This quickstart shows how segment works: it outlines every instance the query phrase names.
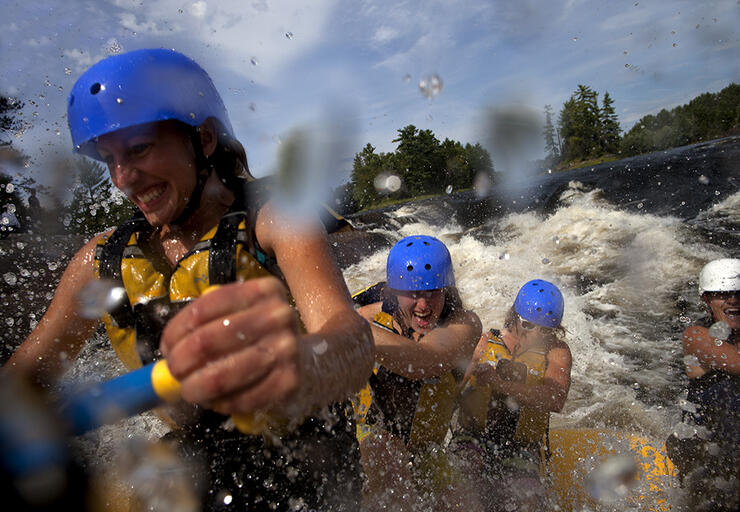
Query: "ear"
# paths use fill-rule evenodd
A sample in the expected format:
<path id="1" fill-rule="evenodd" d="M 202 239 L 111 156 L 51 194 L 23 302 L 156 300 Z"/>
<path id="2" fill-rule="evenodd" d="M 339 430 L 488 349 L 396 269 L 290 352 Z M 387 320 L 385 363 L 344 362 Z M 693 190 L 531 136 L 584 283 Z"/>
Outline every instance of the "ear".
<path id="1" fill-rule="evenodd" d="M 199 130 L 204 155 L 208 158 L 214 153 L 218 143 L 218 139 L 217 128 L 213 118 L 208 118 L 200 125 Z"/>

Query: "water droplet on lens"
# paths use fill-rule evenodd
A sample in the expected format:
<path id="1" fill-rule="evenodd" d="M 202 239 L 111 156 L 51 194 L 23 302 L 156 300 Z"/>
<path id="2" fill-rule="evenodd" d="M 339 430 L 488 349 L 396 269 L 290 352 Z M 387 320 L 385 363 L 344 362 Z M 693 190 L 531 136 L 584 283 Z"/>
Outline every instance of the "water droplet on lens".
<path id="1" fill-rule="evenodd" d="M 292 32 L 286 32 L 285 35 L 286 38 L 290 40 L 292 40 L 294 36 Z"/>
<path id="2" fill-rule="evenodd" d="M 722 320 L 711 325 L 707 333 L 715 339 L 715 345 L 720 346 L 722 345 L 722 341 L 726 340 L 731 336 L 732 330 L 728 324 Z"/>
<path id="3" fill-rule="evenodd" d="M 453 187 L 452 185 L 448 185 L 445 190 L 446 194 L 450 195 L 453 191 Z"/>
<path id="4" fill-rule="evenodd" d="M 706 185 L 710 183 L 710 182 L 709 178 L 704 175 L 700 175 L 698 179 L 698 180 L 701 184 Z"/>
<path id="5" fill-rule="evenodd" d="M 100 279 L 96 279 L 89 282 L 80 292 L 77 297 L 80 317 L 91 319 L 96 319 L 100 317 L 104 314 L 112 311 L 122 303 L 127 298 L 126 293 L 124 288 L 116 285 L 114 281 Z"/>
<path id="6" fill-rule="evenodd" d="M 119 104 L 122 104 L 123 103 L 123 99 L 119 97 L 120 98 L 116 98 L 116 102 Z"/>
<path id="7" fill-rule="evenodd" d="M 588 474 L 587 488 L 590 495 L 595 499 L 603 503 L 613 503 L 618 501 L 627 496 L 631 487 L 635 484 L 638 471 L 637 465 L 633 456 L 629 455 L 616 455 L 611 457 Z"/>
<path id="8" fill-rule="evenodd" d="M 193 112 L 189 113 L 189 117 L 192 119 L 195 119 L 196 116 L 195 113 L 191 113 Z"/>
<path id="9" fill-rule="evenodd" d="M 15 274 L 11 272 L 8 272 L 3 275 L 4 282 L 5 281 L 8 285 L 13 286 L 17 283 L 17 278 Z"/>
<path id="10" fill-rule="evenodd" d="M 256 57 L 252 57 L 250 60 L 251 64 L 255 66 L 257 66 L 259 63 L 258 59 Z"/>
<path id="11" fill-rule="evenodd" d="M 411 79 L 411 75 L 407 73 L 403 77 L 403 81 L 409 83 Z"/>
<path id="12" fill-rule="evenodd" d="M 546 265 L 550 263 L 550 260 L 547 258 L 543 258 L 542 263 Z"/>
<path id="13" fill-rule="evenodd" d="M 442 79 L 436 74 L 429 75 L 425 77 L 420 80 L 419 85 L 420 90 L 424 96 L 430 99 L 435 97 L 440 94 L 443 89 L 444 85 Z"/>

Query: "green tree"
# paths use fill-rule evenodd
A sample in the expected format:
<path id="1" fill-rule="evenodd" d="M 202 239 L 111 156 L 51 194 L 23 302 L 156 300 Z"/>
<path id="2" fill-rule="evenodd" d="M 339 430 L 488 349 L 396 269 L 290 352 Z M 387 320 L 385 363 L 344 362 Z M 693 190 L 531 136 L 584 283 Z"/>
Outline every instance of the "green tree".
<path id="1" fill-rule="evenodd" d="M 351 176 L 351 193 L 352 199 L 358 208 L 365 208 L 378 201 L 380 197 L 375 185 L 375 181 L 377 177 L 382 171 L 383 157 L 375 153 L 375 149 L 369 142 L 361 152 L 356 154 L 354 159 L 353 170 Z"/>
<path id="2" fill-rule="evenodd" d="M 545 114 L 545 125 L 543 131 L 543 135 L 545 139 L 545 149 L 548 161 L 555 164 L 559 159 L 561 150 L 552 118 L 553 112 L 551 105 L 547 104 L 544 108 Z"/>
<path id="3" fill-rule="evenodd" d="M 0 146 L 6 146 L 11 144 L 11 141 L 6 139 L 8 132 L 19 129 L 22 123 L 19 118 L 20 112 L 24 105 L 23 103 L 14 98 L 5 96 L 0 96 Z"/>
<path id="4" fill-rule="evenodd" d="M 619 125 L 618 118 L 613 105 L 614 101 L 611 97 L 608 92 L 605 92 L 602 102 L 602 106 L 599 112 L 599 125 L 600 131 L 601 151 L 605 153 L 617 153 L 619 146 L 621 129 Z"/>
<path id="5" fill-rule="evenodd" d="M 412 124 L 398 130 L 399 136 L 391 142 L 398 143 L 394 158 L 394 166 L 399 172 L 404 185 L 409 195 L 414 196 L 444 191 L 447 185 L 443 182 L 445 161 L 441 151 L 439 142 L 431 130 L 419 130 Z"/>
<path id="6" fill-rule="evenodd" d="M 116 188 L 112 185 L 107 176 L 107 170 L 99 163 L 85 157 L 78 157 L 75 162 L 76 172 L 76 178 L 71 201 L 67 209 L 68 213 L 67 218 L 70 230 L 75 233 L 87 236 L 91 236 L 116 226 L 131 216 L 135 211 L 134 205 Z"/>

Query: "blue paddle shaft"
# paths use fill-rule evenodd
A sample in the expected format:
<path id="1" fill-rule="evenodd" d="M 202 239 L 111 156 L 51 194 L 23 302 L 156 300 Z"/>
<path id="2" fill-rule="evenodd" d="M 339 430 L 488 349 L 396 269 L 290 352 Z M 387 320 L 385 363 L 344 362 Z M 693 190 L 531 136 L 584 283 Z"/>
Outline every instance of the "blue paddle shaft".
<path id="1" fill-rule="evenodd" d="M 163 400 L 156 393 L 152 383 L 152 372 L 154 362 L 139 369 L 102 383 L 74 396 L 63 408 L 62 414 L 71 424 L 71 428 L 74 434 L 82 434 L 106 424 L 113 423 L 127 417 L 141 413 L 162 404 Z"/>

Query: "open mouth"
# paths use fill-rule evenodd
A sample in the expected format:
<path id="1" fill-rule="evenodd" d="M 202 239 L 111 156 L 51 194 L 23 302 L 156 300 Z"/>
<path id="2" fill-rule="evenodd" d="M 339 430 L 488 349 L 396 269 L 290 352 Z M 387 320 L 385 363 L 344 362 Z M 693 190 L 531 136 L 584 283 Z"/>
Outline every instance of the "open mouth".
<path id="1" fill-rule="evenodd" d="M 414 312 L 413 315 L 415 320 L 420 327 L 427 327 L 431 325 L 432 315 L 430 310 L 425 312 Z"/>
<path id="2" fill-rule="evenodd" d="M 724 310 L 724 313 L 728 318 L 736 321 L 740 320 L 740 308 L 729 308 Z"/>
<path id="3" fill-rule="evenodd" d="M 135 199 L 140 205 L 144 207 L 148 206 L 162 196 L 166 188 L 166 184 L 159 184 L 161 185 L 156 185 L 147 189 L 143 192 L 135 195 Z"/>

